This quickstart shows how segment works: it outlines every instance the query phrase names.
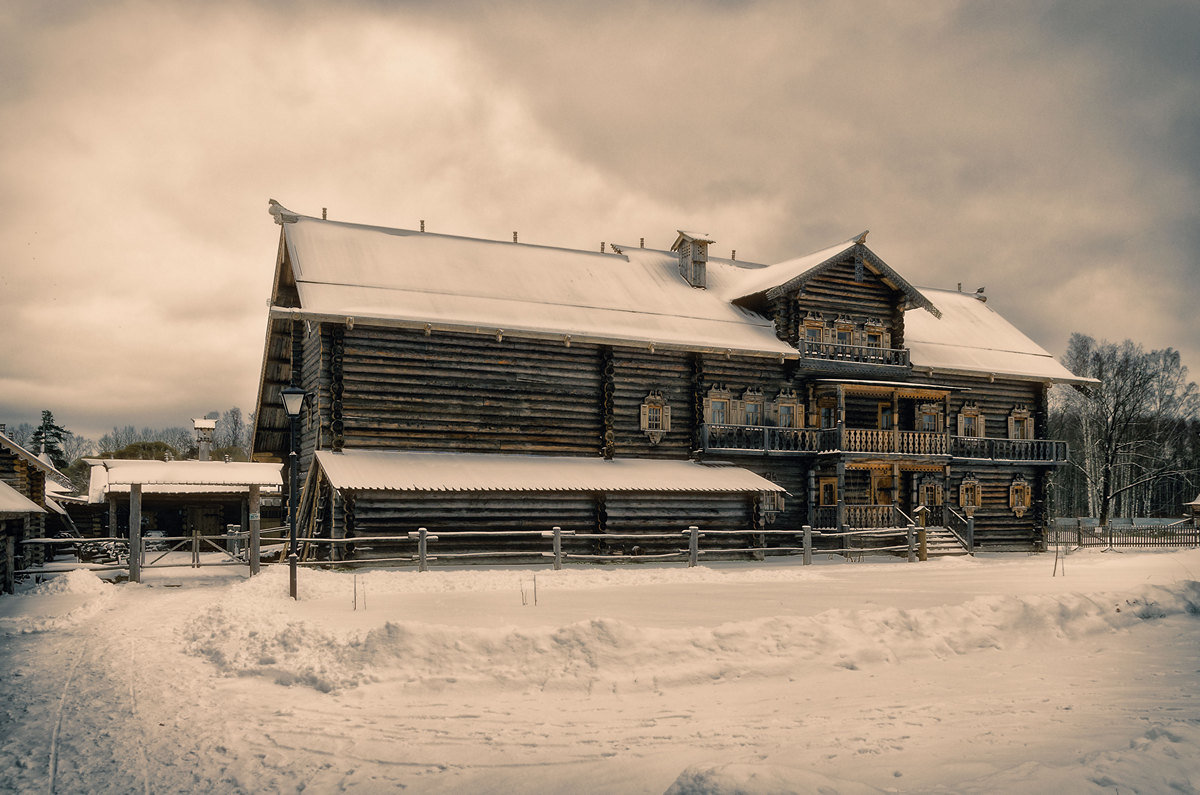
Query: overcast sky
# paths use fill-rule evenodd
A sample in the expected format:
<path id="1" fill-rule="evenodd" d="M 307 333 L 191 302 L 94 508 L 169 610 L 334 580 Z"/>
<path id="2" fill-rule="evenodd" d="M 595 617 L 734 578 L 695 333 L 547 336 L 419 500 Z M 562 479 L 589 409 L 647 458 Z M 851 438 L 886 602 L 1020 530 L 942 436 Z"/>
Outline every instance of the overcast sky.
<path id="1" fill-rule="evenodd" d="M 987 289 L 993 306 L 1056 356 L 1072 331 L 1178 350 L 1200 380 L 1200 9 L 1196 2 L 762 2 L 654 3 L 130 2 L 7 0 L 0 16 L 0 423 L 35 422 L 46 408 L 67 428 L 95 439 L 115 425 L 183 425 L 210 410 L 253 409 L 279 231 L 266 211 L 269 197 L 300 213 L 375 224 L 474 236 L 591 249 L 604 240 L 668 247 L 679 227 L 708 230 L 719 255 L 768 263 L 804 254 L 870 229 L 869 246 L 914 285 Z"/>

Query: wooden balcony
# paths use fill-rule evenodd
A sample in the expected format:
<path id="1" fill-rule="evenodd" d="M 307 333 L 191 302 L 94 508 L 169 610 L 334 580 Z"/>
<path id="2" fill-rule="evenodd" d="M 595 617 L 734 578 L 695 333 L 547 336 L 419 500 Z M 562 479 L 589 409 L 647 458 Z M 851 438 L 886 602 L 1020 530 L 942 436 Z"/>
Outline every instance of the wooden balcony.
<path id="1" fill-rule="evenodd" d="M 705 424 L 702 428 L 702 444 L 705 451 L 781 454 L 793 453 L 806 454 L 837 452 L 845 453 L 886 454 L 908 457 L 942 456 L 985 460 L 1055 464 L 1067 461 L 1067 445 L 1064 441 L 1004 439 L 947 436 L 943 433 L 852 428 L 791 428 L 722 424 Z"/>
<path id="2" fill-rule="evenodd" d="M 804 358 L 825 361 L 875 365 L 909 367 L 909 351 L 905 349 L 893 349 L 800 340 L 799 349 Z"/>
<path id="3" fill-rule="evenodd" d="M 982 438 L 954 436 L 952 440 L 951 449 L 952 455 L 958 458 L 1041 463 L 1062 463 L 1068 460 L 1068 447 L 1066 441 L 1046 440 Z"/>

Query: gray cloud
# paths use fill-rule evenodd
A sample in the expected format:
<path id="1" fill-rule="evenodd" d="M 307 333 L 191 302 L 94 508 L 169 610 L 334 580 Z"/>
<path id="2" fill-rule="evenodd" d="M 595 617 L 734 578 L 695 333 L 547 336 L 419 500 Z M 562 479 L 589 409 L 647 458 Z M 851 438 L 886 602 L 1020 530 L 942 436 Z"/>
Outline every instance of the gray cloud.
<path id="1" fill-rule="evenodd" d="M 277 234 L 264 210 L 267 196 L 303 212 L 367 222 L 465 234 L 589 248 L 604 240 L 667 245 L 678 227 L 702 227 L 742 258 L 772 261 L 813 250 L 870 227 L 875 250 L 914 282 L 933 286 L 986 285 L 996 307 L 1053 352 L 1075 331 L 1181 349 L 1192 367 L 1200 366 L 1197 196 L 1200 143 L 1200 14 L 1184 3 L 804 4 L 773 2 L 678 4 L 307 3 L 299 6 L 244 2 L 165 5 L 131 0 L 98 5 L 16 4 L 0 25 L 0 313 L 17 326 L 20 344 L 0 348 L 0 421 L 30 421 L 48 407 L 69 427 L 95 436 L 114 424 L 178 424 L 209 409 L 252 408 Z"/>

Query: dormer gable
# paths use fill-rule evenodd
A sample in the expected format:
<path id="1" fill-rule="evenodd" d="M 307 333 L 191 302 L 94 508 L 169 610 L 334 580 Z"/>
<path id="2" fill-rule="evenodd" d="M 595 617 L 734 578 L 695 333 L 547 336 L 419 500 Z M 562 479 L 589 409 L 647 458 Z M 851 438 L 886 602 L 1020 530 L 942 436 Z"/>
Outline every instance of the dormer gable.
<path id="1" fill-rule="evenodd" d="M 711 240 L 707 235 L 678 230 L 678 235 L 671 249 L 678 254 L 678 267 L 680 274 L 691 286 L 703 289 L 707 287 L 707 277 L 708 245 L 716 241 Z"/>

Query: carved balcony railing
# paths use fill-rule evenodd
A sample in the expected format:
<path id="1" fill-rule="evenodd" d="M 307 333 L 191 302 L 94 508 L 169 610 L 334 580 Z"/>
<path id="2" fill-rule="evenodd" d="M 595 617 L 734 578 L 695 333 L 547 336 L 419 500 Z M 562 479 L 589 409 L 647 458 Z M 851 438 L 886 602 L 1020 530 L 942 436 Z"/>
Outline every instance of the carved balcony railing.
<path id="1" fill-rule="evenodd" d="M 720 424 L 709 424 L 703 426 L 702 432 L 704 450 L 728 450 L 774 452 L 791 452 L 812 453 L 827 449 L 825 439 L 831 434 L 831 429 L 809 429 L 763 426 Z"/>
<path id="2" fill-rule="evenodd" d="M 885 453 L 896 453 L 910 455 L 949 455 L 947 439 L 944 434 L 927 432 L 847 428 L 845 432 L 844 444 L 837 445 L 839 449 L 849 452 Z"/>
<path id="3" fill-rule="evenodd" d="M 845 526 L 853 529 L 876 528 L 897 528 L 906 526 L 906 522 L 901 513 L 892 505 L 846 504 L 844 508 L 845 512 Z M 838 509 L 834 506 L 822 506 L 814 509 L 813 516 L 814 528 L 838 528 Z"/>
<path id="4" fill-rule="evenodd" d="M 809 359 L 907 367 L 909 363 L 909 351 L 905 349 L 893 349 L 877 347 L 852 345 L 801 340 L 799 346 L 802 357 Z"/>
<path id="5" fill-rule="evenodd" d="M 1027 462 L 1058 463 L 1067 461 L 1068 447 L 1066 441 L 1021 439 L 1000 439 L 957 436 L 952 438 L 951 451 L 954 456 L 964 458 Z"/>

